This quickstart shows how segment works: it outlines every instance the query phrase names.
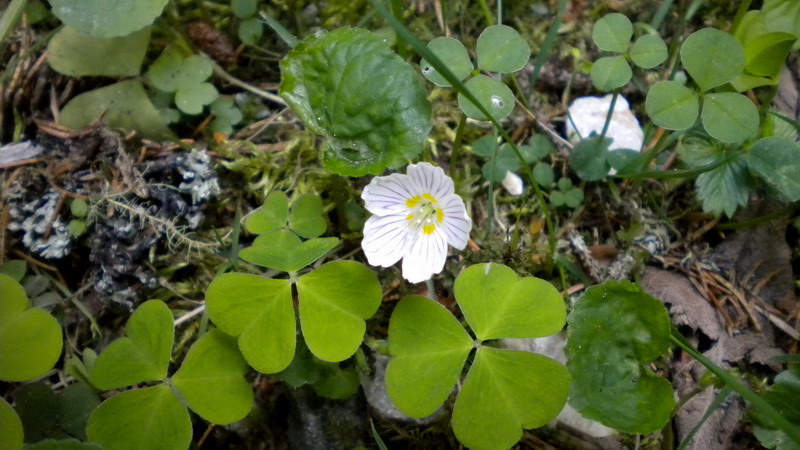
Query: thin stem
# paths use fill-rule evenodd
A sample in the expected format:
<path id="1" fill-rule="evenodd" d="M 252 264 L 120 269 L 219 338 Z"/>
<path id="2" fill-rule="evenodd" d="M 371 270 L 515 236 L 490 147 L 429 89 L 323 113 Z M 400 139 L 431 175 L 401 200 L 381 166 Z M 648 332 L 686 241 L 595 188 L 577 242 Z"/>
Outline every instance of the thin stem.
<path id="1" fill-rule="evenodd" d="M 615 90 L 613 93 L 609 109 L 607 113 L 604 125 L 598 140 L 600 143 L 604 139 L 609 128 L 610 124 L 614 111 L 615 106 L 619 95 L 619 90 Z"/>
<path id="2" fill-rule="evenodd" d="M 438 301 L 436 297 L 434 284 L 432 278 L 430 278 L 425 281 L 428 293 L 428 297 L 435 301 Z"/>
<path id="3" fill-rule="evenodd" d="M 547 60 L 555 42 L 570 0 L 560 0 L 556 17 L 547 34 L 539 53 L 534 62 L 534 70 L 530 79 L 530 89 L 533 90 L 539 78 L 542 69 Z"/>
<path id="4" fill-rule="evenodd" d="M 460 152 L 462 148 L 463 134 L 466 124 L 466 115 L 462 112 L 460 115 L 460 119 L 457 128 L 454 142 L 453 147 L 450 158 L 451 162 L 460 160 Z M 455 165 L 451 164 L 450 169 L 451 174 L 455 176 Z"/>
<path id="5" fill-rule="evenodd" d="M 28 0 L 12 0 L 0 18 L 0 45 L 2 45 L 14 29 L 19 21 L 24 11 L 27 1 Z"/>
<path id="6" fill-rule="evenodd" d="M 290 48 L 294 48 L 299 42 L 299 40 L 281 24 L 267 13 L 262 11 L 260 14 L 263 20 Z"/>
<path id="7" fill-rule="evenodd" d="M 738 9 L 733 21 L 733 24 L 730 30 L 731 35 L 735 33 L 740 25 L 743 18 L 749 9 L 752 2 L 752 0 L 743 0 Z"/>
<path id="8" fill-rule="evenodd" d="M 674 0 L 663 0 L 653 17 L 650 24 L 654 29 L 658 30 L 663 22 L 669 10 L 674 2 Z"/>
<path id="9" fill-rule="evenodd" d="M 728 386 L 735 391 L 770 420 L 793 440 L 800 445 L 800 429 L 794 425 L 779 412 L 768 402 L 751 390 L 746 387 L 740 380 L 727 372 L 707 358 L 694 348 L 677 330 L 673 329 L 670 338 L 672 342 L 698 361 Z"/>
<path id="10" fill-rule="evenodd" d="M 503 4 L 502 0 L 497 0 L 497 22 L 498 24 L 502 24 L 503 20 Z"/>
<path id="11" fill-rule="evenodd" d="M 478 0 L 478 2 L 481 8 L 485 18 L 488 24 L 488 26 L 494 25 L 494 18 L 486 2 L 486 0 Z"/>

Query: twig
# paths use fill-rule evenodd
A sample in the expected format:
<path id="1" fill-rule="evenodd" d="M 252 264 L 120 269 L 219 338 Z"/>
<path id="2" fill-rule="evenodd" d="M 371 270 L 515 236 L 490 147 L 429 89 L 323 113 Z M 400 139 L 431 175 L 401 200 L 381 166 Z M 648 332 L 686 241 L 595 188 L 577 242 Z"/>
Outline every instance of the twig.
<path id="1" fill-rule="evenodd" d="M 202 314 L 205 310 L 205 304 L 202 304 L 189 312 L 174 320 L 174 326 L 177 327 L 189 321 L 195 317 Z"/>
<path id="2" fill-rule="evenodd" d="M 221 67 L 217 64 L 214 64 L 214 73 L 218 76 L 231 84 L 246 90 L 252 93 L 275 103 L 286 105 L 286 102 L 279 96 L 268 91 L 262 90 L 234 77 L 228 73 Z"/>

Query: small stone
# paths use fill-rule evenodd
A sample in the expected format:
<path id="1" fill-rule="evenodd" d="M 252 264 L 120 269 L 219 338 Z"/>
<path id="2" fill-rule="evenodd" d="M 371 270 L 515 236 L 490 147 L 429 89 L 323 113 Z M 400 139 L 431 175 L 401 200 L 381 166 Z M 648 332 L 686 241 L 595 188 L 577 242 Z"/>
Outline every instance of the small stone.
<path id="1" fill-rule="evenodd" d="M 583 139 L 587 138 L 593 133 L 597 135 L 601 134 L 611 102 L 612 93 L 602 97 L 587 96 L 575 99 L 569 107 L 569 113 L 572 120 L 567 119 L 566 129 L 568 137 L 572 140 L 578 140 L 578 133 Z M 644 139 L 644 134 L 637 119 L 630 110 L 628 101 L 620 94 L 617 99 L 607 132 L 605 136 L 614 140 L 608 150 L 627 149 L 641 151 Z"/>

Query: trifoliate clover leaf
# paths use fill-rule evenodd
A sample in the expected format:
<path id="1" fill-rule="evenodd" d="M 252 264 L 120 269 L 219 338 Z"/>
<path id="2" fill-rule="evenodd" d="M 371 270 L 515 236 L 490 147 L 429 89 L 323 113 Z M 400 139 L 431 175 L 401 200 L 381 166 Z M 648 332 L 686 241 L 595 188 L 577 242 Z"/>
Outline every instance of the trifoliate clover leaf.
<path id="1" fill-rule="evenodd" d="M 530 46 L 516 30 L 508 26 L 500 24 L 487 27 L 480 35 L 477 41 L 476 48 L 478 67 L 483 70 L 499 73 L 509 73 L 521 70 L 527 63 L 531 54 Z"/>
<path id="2" fill-rule="evenodd" d="M 286 227 L 289 215 L 289 200 L 285 193 L 278 191 L 274 191 L 266 197 L 263 205 L 246 216 L 243 222 L 245 227 L 250 233 L 261 234 L 265 233 L 269 231 L 278 230 Z"/>

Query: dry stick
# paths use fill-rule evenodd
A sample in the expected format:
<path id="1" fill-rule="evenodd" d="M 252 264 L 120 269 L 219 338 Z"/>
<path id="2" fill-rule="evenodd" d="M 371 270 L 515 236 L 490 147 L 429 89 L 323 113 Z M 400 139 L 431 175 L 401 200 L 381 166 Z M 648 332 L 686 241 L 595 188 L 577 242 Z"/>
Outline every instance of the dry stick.
<path id="1" fill-rule="evenodd" d="M 270 101 L 286 106 L 286 102 L 279 96 L 268 91 L 262 90 L 234 77 L 228 73 L 216 63 L 214 65 L 214 71 L 216 75 L 233 85 L 241 88 Z"/>

